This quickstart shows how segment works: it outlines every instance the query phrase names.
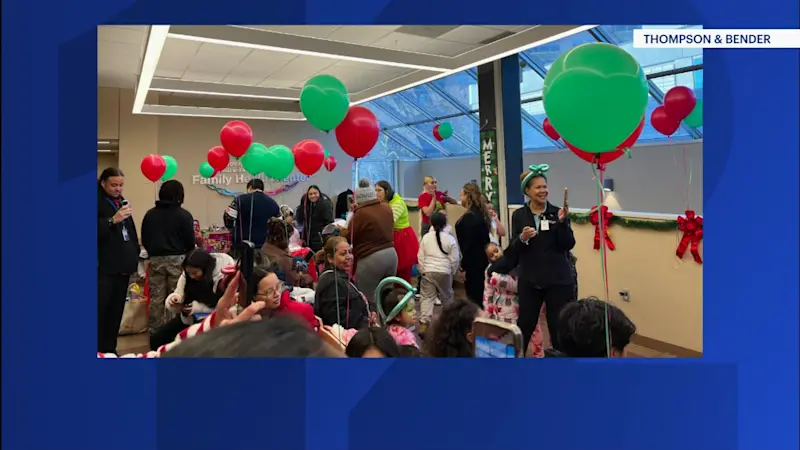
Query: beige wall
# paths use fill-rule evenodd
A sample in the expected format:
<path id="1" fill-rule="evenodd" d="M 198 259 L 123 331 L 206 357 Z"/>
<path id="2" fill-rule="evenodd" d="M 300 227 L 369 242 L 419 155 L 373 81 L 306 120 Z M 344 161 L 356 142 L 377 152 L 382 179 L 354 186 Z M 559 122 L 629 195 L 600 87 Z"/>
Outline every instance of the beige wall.
<path id="1" fill-rule="evenodd" d="M 101 172 L 107 168 L 112 167 L 117 167 L 119 164 L 118 154 L 114 153 L 98 153 L 98 177 L 100 176 Z"/>

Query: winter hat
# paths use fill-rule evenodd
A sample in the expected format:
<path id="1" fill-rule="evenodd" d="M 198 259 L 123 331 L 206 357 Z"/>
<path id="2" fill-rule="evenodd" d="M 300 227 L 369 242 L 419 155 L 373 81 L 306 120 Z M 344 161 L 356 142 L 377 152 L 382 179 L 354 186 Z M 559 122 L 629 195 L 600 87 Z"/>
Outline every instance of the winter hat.
<path id="1" fill-rule="evenodd" d="M 361 204 L 373 200 L 377 200 L 377 195 L 375 189 L 367 178 L 362 178 L 359 182 L 358 188 L 356 189 L 354 194 L 356 203 Z"/>

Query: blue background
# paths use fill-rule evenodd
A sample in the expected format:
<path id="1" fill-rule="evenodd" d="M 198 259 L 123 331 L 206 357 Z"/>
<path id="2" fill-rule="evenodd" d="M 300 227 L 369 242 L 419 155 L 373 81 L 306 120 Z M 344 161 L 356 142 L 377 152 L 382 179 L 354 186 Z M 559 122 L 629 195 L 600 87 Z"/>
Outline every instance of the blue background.
<path id="1" fill-rule="evenodd" d="M 713 81 L 705 87 L 704 203 L 705 207 L 704 356 L 702 360 L 525 361 L 450 360 L 106 361 L 95 359 L 95 263 L 96 25 L 100 23 L 304 23 L 351 24 L 610 23 L 701 23 L 706 28 L 798 28 L 798 3 L 793 0 L 763 0 L 756 7 L 743 0 L 648 2 L 628 0 L 558 2 L 447 0 L 437 2 L 370 0 L 286 2 L 209 2 L 206 7 L 195 1 L 3 1 L 2 227 L 3 449 L 253 449 L 530 448 L 538 445 L 550 449 L 798 449 L 798 50 L 709 50 L 704 53 L 704 69 Z M 755 215 L 742 221 L 742 208 Z"/>

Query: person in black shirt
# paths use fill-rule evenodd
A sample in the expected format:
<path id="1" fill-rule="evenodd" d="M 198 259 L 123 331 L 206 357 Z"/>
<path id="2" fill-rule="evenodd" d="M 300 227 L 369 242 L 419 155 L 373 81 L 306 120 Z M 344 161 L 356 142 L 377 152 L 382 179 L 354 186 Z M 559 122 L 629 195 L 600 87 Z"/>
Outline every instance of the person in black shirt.
<path id="1" fill-rule="evenodd" d="M 485 250 L 490 241 L 490 225 L 491 221 L 486 204 L 483 199 L 480 189 L 475 183 L 466 183 L 461 192 L 461 204 L 466 210 L 455 226 L 456 235 L 462 255 L 461 266 L 465 273 L 465 289 L 467 297 L 479 307 L 483 308 L 484 275 L 485 270 L 489 262 Z"/>
<path id="2" fill-rule="evenodd" d="M 231 231 L 233 248 L 238 248 L 243 241 L 251 241 L 256 248 L 261 248 L 265 243 L 268 231 L 268 221 L 274 217 L 281 217 L 280 208 L 276 201 L 264 193 L 264 181 L 253 177 L 247 184 L 247 193 L 238 196 L 226 209 L 223 216 L 225 226 Z"/>
<path id="3" fill-rule="evenodd" d="M 301 204 L 296 209 L 295 219 L 302 227 L 300 234 L 303 245 L 312 249 L 315 253 L 320 251 L 323 247 L 322 230 L 334 221 L 334 212 L 332 203 L 329 197 L 321 192 L 318 186 L 311 185 L 301 200 Z"/>
<path id="4" fill-rule="evenodd" d="M 131 216 L 132 210 L 122 196 L 124 181 L 124 174 L 119 168 L 107 168 L 101 173 L 98 182 L 98 353 L 116 353 L 117 338 L 124 310 L 131 275 L 137 271 L 140 250 L 136 228 Z"/>
<path id="5" fill-rule="evenodd" d="M 175 290 L 182 271 L 182 264 L 186 254 L 195 248 L 194 220 L 190 212 L 182 208 L 184 200 L 184 187 L 178 180 L 168 180 L 161 185 L 155 206 L 146 213 L 142 222 L 142 244 L 147 252 L 149 259 L 148 279 L 150 296 L 148 316 L 148 328 L 151 335 L 169 320 L 165 305 L 166 296 Z"/>
<path id="6" fill-rule="evenodd" d="M 525 206 L 515 211 L 512 216 L 511 242 L 506 254 L 515 259 L 519 276 L 518 285 L 519 307 L 518 325 L 522 331 L 525 350 L 538 323 L 541 307 L 545 303 L 548 328 L 553 347 L 559 349 L 558 318 L 563 307 L 569 302 L 575 299 L 575 282 L 568 252 L 575 246 L 575 239 L 569 221 L 567 204 L 560 209 L 547 201 L 548 193 L 546 174 L 550 167 L 546 165 L 532 165 L 521 175 L 521 189 L 531 199 Z"/>

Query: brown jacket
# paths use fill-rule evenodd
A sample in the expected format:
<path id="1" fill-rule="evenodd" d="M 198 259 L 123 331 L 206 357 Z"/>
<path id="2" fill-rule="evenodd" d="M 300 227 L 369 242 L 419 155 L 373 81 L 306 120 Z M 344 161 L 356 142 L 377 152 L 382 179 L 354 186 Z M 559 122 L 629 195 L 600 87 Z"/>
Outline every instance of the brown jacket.
<path id="1" fill-rule="evenodd" d="M 276 262 L 284 274 L 286 284 L 298 287 L 310 287 L 313 281 L 308 274 L 298 273 L 294 267 L 294 258 L 287 250 L 283 250 L 269 243 L 265 243 L 262 248 L 262 253 L 271 260 Z"/>
<path id="2" fill-rule="evenodd" d="M 351 241 L 355 261 L 365 258 L 378 251 L 393 247 L 393 215 L 392 210 L 388 203 L 372 200 L 358 205 L 350 221 L 347 236 Z"/>

